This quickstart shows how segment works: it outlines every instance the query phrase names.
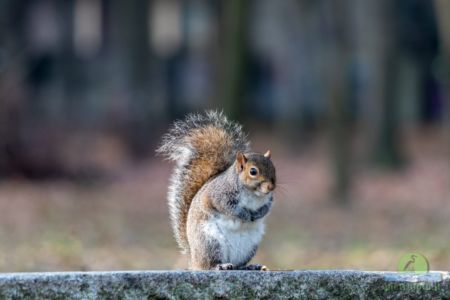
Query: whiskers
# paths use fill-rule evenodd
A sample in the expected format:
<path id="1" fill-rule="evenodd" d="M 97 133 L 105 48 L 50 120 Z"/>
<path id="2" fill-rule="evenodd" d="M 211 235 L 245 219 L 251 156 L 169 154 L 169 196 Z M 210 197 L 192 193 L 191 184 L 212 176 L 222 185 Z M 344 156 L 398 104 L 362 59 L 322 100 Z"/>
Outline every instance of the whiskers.
<path id="1" fill-rule="evenodd" d="M 276 187 L 274 191 L 274 197 L 278 198 L 284 202 L 291 203 L 296 203 L 299 198 L 301 197 L 299 191 L 299 187 L 302 183 L 301 180 L 296 179 L 292 176 L 278 176 Z"/>
<path id="2" fill-rule="evenodd" d="M 287 198 L 288 194 L 288 189 L 287 191 L 285 183 L 280 183 L 278 182 L 274 191 L 275 196 L 282 196 L 282 198 Z"/>

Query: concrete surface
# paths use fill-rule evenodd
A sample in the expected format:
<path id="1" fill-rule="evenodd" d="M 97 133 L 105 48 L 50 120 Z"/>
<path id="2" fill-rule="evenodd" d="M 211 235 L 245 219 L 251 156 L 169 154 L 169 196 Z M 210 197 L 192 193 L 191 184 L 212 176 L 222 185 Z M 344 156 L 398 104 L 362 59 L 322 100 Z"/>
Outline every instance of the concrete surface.
<path id="1" fill-rule="evenodd" d="M 347 299 L 431 299 L 450 298 L 450 274 L 446 272 L 433 272 L 422 274 L 386 272 L 369 272 L 340 270 L 328 271 L 270 271 L 266 272 L 248 271 L 207 271 L 201 272 L 179 271 L 141 271 L 99 272 L 35 273 L 0 273 L 0 299 L 149 299 L 252 299 L 256 298 L 271 299 L 328 299 L 332 298 Z"/>

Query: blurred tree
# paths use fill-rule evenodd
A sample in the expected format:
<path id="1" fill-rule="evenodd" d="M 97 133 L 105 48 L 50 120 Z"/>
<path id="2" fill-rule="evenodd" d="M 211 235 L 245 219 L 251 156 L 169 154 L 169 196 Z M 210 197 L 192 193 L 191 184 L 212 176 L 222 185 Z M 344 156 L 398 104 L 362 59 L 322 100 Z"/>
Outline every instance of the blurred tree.
<path id="1" fill-rule="evenodd" d="M 13 73 L 11 68 L 16 62 L 9 56 L 13 53 L 11 48 L 12 44 L 12 39 L 15 35 L 10 32 L 5 24 L 9 25 L 12 23 L 11 14 L 14 1 L 0 1 L 0 23 L 5 25 L 0 26 L 0 176 L 6 175 L 11 167 L 10 163 L 10 152 L 17 139 L 18 138 L 17 113 L 14 108 L 17 104 L 18 99 L 14 94 L 14 86 L 16 78 Z"/>
<path id="2" fill-rule="evenodd" d="M 441 58 L 442 63 L 440 75 L 440 80 L 443 87 L 443 92 L 446 102 L 447 116 L 448 119 L 450 117 L 450 1 L 444 0 L 436 0 L 434 1 L 436 16 L 437 16 L 438 26 L 440 36 Z M 450 120 L 447 119 L 447 126 L 450 133 Z"/>
<path id="3" fill-rule="evenodd" d="M 151 60 L 150 54 L 148 26 L 149 10 L 149 0 L 140 0 L 138 1 L 125 1 L 126 34 L 124 41 L 128 46 L 127 60 L 128 64 L 129 83 L 132 93 L 130 107 L 132 116 L 130 120 L 128 136 L 129 140 L 129 144 L 133 154 L 137 157 L 147 156 L 149 148 L 149 142 L 153 140 L 151 136 L 152 132 L 152 113 L 152 100 L 149 96 L 149 72 Z"/>
<path id="4" fill-rule="evenodd" d="M 155 105 L 156 100 L 151 95 L 151 89 L 155 87 L 150 79 L 150 72 L 154 57 L 149 41 L 149 19 L 152 14 L 150 12 L 152 1 L 145 0 L 131 1 L 123 1 L 117 0 L 112 2 L 112 18 L 111 22 L 116 22 L 116 34 L 114 44 L 116 55 L 113 59 L 116 59 L 120 61 L 119 71 L 123 72 L 122 78 L 124 82 L 125 97 L 126 99 L 124 115 L 125 123 L 124 137 L 132 155 L 135 158 L 141 158 L 147 156 L 153 141 L 157 140 L 155 136 L 158 122 L 162 118 L 157 105 Z"/>
<path id="5" fill-rule="evenodd" d="M 221 99 L 221 103 L 227 114 L 234 119 L 241 119 L 243 115 L 245 106 L 244 104 L 245 97 L 244 93 L 246 83 L 245 79 L 247 47 L 246 24 L 250 5 L 250 1 L 232 0 L 222 2 L 224 15 L 222 24 L 223 28 L 223 34 L 224 40 L 222 54 L 221 76 L 223 85 L 220 87 Z"/>
<path id="6" fill-rule="evenodd" d="M 23 166 L 22 155 L 24 151 L 21 141 L 21 136 L 23 128 L 24 114 L 26 107 L 26 89 L 22 88 L 26 74 L 26 49 L 23 35 L 24 31 L 24 9 L 28 3 L 27 1 L 18 1 L 4 0 L 0 2 L 0 108 L 0 176 L 8 175 L 18 173 Z"/>
<path id="7" fill-rule="evenodd" d="M 331 47 L 330 56 L 330 72 L 328 75 L 330 95 L 330 119 L 332 159 L 334 167 L 334 175 L 335 181 L 334 192 L 334 196 L 337 202 L 342 205 L 348 204 L 350 200 L 351 172 L 351 153 L 352 149 L 351 144 L 350 121 L 351 121 L 350 104 L 351 95 L 350 90 L 350 69 L 352 49 L 352 44 L 350 38 L 350 28 L 351 1 L 345 0 L 346 1 L 333 2 L 327 7 L 329 16 L 330 36 Z"/>
<path id="8" fill-rule="evenodd" d="M 62 43 L 58 65 L 58 69 L 62 78 L 63 82 L 64 100 L 65 108 L 63 112 L 66 117 L 66 126 L 70 126 L 78 120 L 83 115 L 82 92 L 85 88 L 85 86 L 82 82 L 82 69 L 83 65 L 76 58 L 74 48 L 74 1 L 63 1 L 57 3 L 58 8 L 62 16 L 61 20 L 62 38 Z"/>
<path id="9" fill-rule="evenodd" d="M 399 147 L 401 143 L 400 126 L 400 111 L 399 86 L 401 82 L 400 61 L 401 55 L 399 47 L 399 32 L 397 24 L 397 13 L 393 11 L 394 5 L 388 0 L 375 1 L 367 0 L 355 1 L 354 13 L 356 23 L 353 27 L 355 42 L 357 50 L 356 57 L 356 75 L 358 86 L 353 88 L 359 100 L 360 107 L 358 113 L 361 122 L 366 152 L 372 164 L 393 167 L 399 166 L 403 159 L 403 153 Z M 409 101 L 408 106 L 414 105 L 414 101 Z"/>
<path id="10" fill-rule="evenodd" d="M 369 149 L 372 153 L 372 158 L 375 164 L 388 167 L 395 167 L 400 166 L 403 160 L 403 155 L 400 148 L 401 142 L 399 123 L 399 101 L 398 89 L 400 80 L 399 65 L 400 54 L 398 41 L 399 37 L 399 32 L 397 24 L 397 16 L 393 10 L 396 7 L 388 0 L 377 1 L 374 8 L 377 18 L 377 34 L 383 37 L 377 40 L 377 53 L 373 53 L 377 58 L 375 62 L 381 65 L 374 67 L 378 69 L 378 78 L 373 79 L 379 80 L 377 86 L 379 90 L 376 93 L 379 98 L 373 98 L 369 100 L 376 102 L 371 104 L 372 108 L 376 108 L 369 114 L 374 114 L 375 118 L 370 117 L 374 123 L 369 128 L 372 132 L 368 135 L 373 137 L 368 141 Z"/>

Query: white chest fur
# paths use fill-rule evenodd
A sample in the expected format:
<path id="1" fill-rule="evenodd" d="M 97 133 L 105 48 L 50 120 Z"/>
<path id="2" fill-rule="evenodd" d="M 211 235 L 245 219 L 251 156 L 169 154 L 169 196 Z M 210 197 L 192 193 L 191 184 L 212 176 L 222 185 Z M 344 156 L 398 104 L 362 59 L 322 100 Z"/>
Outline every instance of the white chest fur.
<path id="1" fill-rule="evenodd" d="M 217 217 L 214 217 L 204 224 L 203 229 L 206 234 L 217 240 L 220 246 L 223 263 L 231 263 L 235 265 L 240 265 L 246 262 L 254 249 L 260 242 L 264 233 L 264 228 L 265 226 L 263 222 L 264 218 L 258 220 L 254 222 L 243 222 L 237 219 L 222 215 Z"/>
<path id="2" fill-rule="evenodd" d="M 240 205 L 244 207 L 252 210 L 256 210 L 263 206 L 264 205 L 270 200 L 272 196 L 271 193 L 267 194 L 264 194 L 258 191 L 254 191 L 246 190 L 246 189 L 241 192 L 240 197 L 240 202 L 239 200 Z"/>
<path id="3" fill-rule="evenodd" d="M 265 226 L 263 218 L 253 222 L 244 222 L 236 218 L 230 217 L 223 215 L 213 217 L 204 224 L 203 229 L 206 235 L 210 236 L 219 242 L 222 256 L 223 262 L 230 263 L 236 265 L 240 265 L 247 262 L 255 248 L 260 242 L 264 233 Z M 252 210 L 256 210 L 267 203 L 270 199 L 271 195 L 256 195 L 252 192 L 248 191 L 240 194 L 239 205 Z"/>

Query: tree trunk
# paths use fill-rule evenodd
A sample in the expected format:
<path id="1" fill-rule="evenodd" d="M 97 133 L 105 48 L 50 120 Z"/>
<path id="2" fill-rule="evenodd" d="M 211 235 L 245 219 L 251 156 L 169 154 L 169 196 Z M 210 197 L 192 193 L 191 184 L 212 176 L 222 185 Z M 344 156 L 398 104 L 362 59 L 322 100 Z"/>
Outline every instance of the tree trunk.
<path id="1" fill-rule="evenodd" d="M 443 96 L 445 100 L 446 108 L 447 125 L 448 137 L 450 140 L 450 1 L 446 0 L 435 0 L 434 2 L 437 19 L 438 23 L 438 27 L 440 38 L 441 49 L 440 50 L 443 63 L 440 80 L 443 88 Z"/>
<path id="2" fill-rule="evenodd" d="M 246 22 L 250 5 L 249 1 L 233 0 L 224 1 L 224 18 L 223 22 L 225 43 L 223 49 L 223 63 L 221 67 L 222 71 L 221 103 L 228 115 L 235 119 L 240 119 L 244 111 L 243 101 L 245 86 L 246 44 Z"/>
<path id="3" fill-rule="evenodd" d="M 328 8 L 329 15 L 332 34 L 331 42 L 329 83 L 330 95 L 330 118 L 332 159 L 334 170 L 334 197 L 339 205 L 347 205 L 350 201 L 351 171 L 351 146 L 350 123 L 351 119 L 350 104 L 350 60 L 351 48 L 349 15 L 350 17 L 350 4 L 348 0 L 346 1 L 332 2 Z"/>

